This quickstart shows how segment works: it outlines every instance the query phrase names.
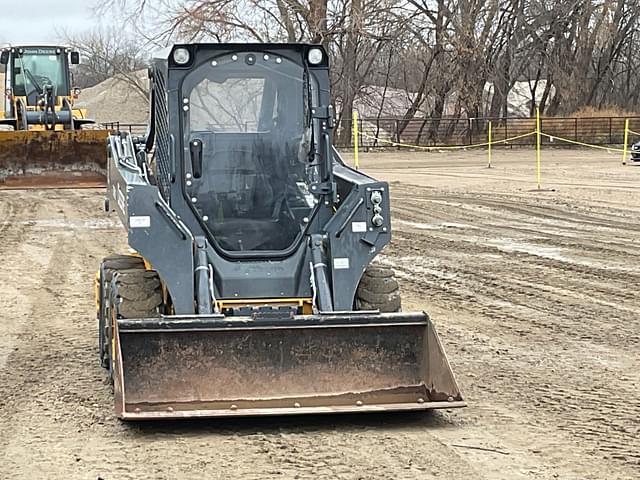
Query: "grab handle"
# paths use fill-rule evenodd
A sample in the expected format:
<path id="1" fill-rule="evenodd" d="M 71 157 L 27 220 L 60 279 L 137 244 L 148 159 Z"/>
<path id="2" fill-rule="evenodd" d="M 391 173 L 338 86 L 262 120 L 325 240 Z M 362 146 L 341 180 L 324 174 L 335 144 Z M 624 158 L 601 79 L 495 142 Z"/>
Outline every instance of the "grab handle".
<path id="1" fill-rule="evenodd" d="M 202 141 L 199 139 L 195 139 L 190 142 L 190 151 L 191 161 L 193 173 L 194 178 L 201 178 L 202 174 Z"/>

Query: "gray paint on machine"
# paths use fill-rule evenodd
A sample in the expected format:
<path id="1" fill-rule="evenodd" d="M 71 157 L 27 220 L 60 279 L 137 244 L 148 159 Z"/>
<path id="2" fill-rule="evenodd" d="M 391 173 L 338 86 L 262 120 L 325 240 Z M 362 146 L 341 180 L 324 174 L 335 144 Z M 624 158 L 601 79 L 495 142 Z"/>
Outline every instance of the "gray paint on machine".
<path id="1" fill-rule="evenodd" d="M 426 313 L 385 313 L 356 310 L 356 289 L 367 266 L 391 239 L 389 186 L 345 165 L 331 142 L 333 123 L 326 52 L 318 65 L 308 63 L 308 51 L 321 46 L 294 44 L 178 44 L 155 60 L 151 69 L 151 119 L 146 136 L 139 138 L 120 133 L 109 136 L 108 206 L 117 212 L 127 229 L 129 244 L 157 270 L 174 308 L 157 318 L 116 318 L 114 324 L 114 389 L 117 415 L 126 419 L 139 419 L 404 410 L 465 406 L 434 327 Z M 278 299 L 314 299 L 312 316 L 297 307 L 279 305 Z M 213 108 L 235 96 L 242 100 L 235 111 Z M 189 51 L 186 63 L 176 64 L 172 55 L 178 48 Z M 232 300 L 254 301 L 254 305 L 233 306 Z M 220 299 L 232 306 L 221 312 L 216 308 Z"/>

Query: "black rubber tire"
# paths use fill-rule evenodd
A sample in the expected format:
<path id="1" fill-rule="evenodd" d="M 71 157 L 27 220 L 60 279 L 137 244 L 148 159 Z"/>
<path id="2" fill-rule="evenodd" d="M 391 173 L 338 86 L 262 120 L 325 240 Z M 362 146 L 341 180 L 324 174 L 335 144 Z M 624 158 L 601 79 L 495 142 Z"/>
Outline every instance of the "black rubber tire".
<path id="1" fill-rule="evenodd" d="M 401 311 L 401 298 L 399 289 L 399 285 L 391 268 L 385 266 L 375 265 L 370 265 L 365 271 L 360 281 L 356 294 L 356 308 L 359 310 L 378 310 L 381 312 L 397 312 Z"/>
<path id="2" fill-rule="evenodd" d="M 114 272 L 109 288 L 109 304 L 107 310 L 107 318 L 111 319 L 113 314 L 116 318 L 147 318 L 160 316 L 163 308 L 163 301 L 161 281 L 157 272 L 138 268 L 123 270 L 118 270 Z M 113 384 L 114 379 L 113 361 L 111 348 L 107 348 L 106 361 L 110 379 Z M 111 321 L 108 321 L 105 329 L 108 345 L 112 343 L 112 334 Z"/>
<path id="3" fill-rule="evenodd" d="M 119 318 L 147 318 L 160 316 L 163 302 L 161 282 L 158 273 L 151 270 L 130 269 L 128 270 L 120 270 L 114 276 L 112 283 L 113 292 L 118 301 L 116 305 L 116 313 Z"/>
<path id="4" fill-rule="evenodd" d="M 110 347 L 106 332 L 107 324 L 106 322 L 109 299 L 109 287 L 114 274 L 120 270 L 138 269 L 144 271 L 145 268 L 143 259 L 141 257 L 129 255 L 112 255 L 104 258 L 100 266 L 99 277 L 99 296 L 98 319 L 98 340 L 100 364 L 105 368 L 109 368 L 109 361 L 107 353 Z"/>
<path id="5" fill-rule="evenodd" d="M 136 269 L 145 270 L 144 261 L 141 257 L 130 255 L 112 255 L 103 259 L 101 266 L 101 279 L 104 285 L 109 285 L 115 272 L 123 270 Z"/>

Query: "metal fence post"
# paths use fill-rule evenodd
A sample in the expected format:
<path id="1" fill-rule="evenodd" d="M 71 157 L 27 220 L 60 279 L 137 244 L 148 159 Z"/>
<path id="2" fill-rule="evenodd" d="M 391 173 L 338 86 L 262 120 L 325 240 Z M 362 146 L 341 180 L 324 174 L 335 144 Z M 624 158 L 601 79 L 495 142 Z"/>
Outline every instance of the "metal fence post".
<path id="1" fill-rule="evenodd" d="M 542 133 L 540 113 L 538 107 L 536 110 L 536 169 L 537 185 L 537 189 L 540 190 L 541 188 L 541 131 Z"/>
<path id="2" fill-rule="evenodd" d="M 623 154 L 622 165 L 626 165 L 627 157 L 628 133 L 629 134 L 629 118 L 625 119 L 624 135 L 623 142 Z"/>
<path id="3" fill-rule="evenodd" d="M 359 168 L 359 154 L 358 150 L 359 144 L 358 121 L 358 114 L 357 110 L 353 110 L 352 115 L 352 130 L 353 138 L 354 146 L 353 144 L 354 163 L 355 169 L 358 170 Z"/>
<path id="4" fill-rule="evenodd" d="M 492 122 L 493 121 L 489 120 L 488 125 L 488 163 L 487 168 L 491 168 L 492 156 Z"/>

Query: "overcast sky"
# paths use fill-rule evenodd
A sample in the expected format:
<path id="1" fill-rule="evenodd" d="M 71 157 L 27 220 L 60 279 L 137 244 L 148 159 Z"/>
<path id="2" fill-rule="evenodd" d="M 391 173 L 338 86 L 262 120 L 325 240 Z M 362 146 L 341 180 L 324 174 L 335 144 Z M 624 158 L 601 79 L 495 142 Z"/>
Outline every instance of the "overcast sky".
<path id="1" fill-rule="evenodd" d="M 59 35 L 55 32 L 66 29 L 72 32 L 90 30 L 101 22 L 92 11 L 92 7 L 100 2 L 100 0 L 57 0 L 53 1 L 41 0 L 0 0 L 0 7 L 3 11 L 0 15 L 0 43 L 55 43 L 60 41 Z"/>

